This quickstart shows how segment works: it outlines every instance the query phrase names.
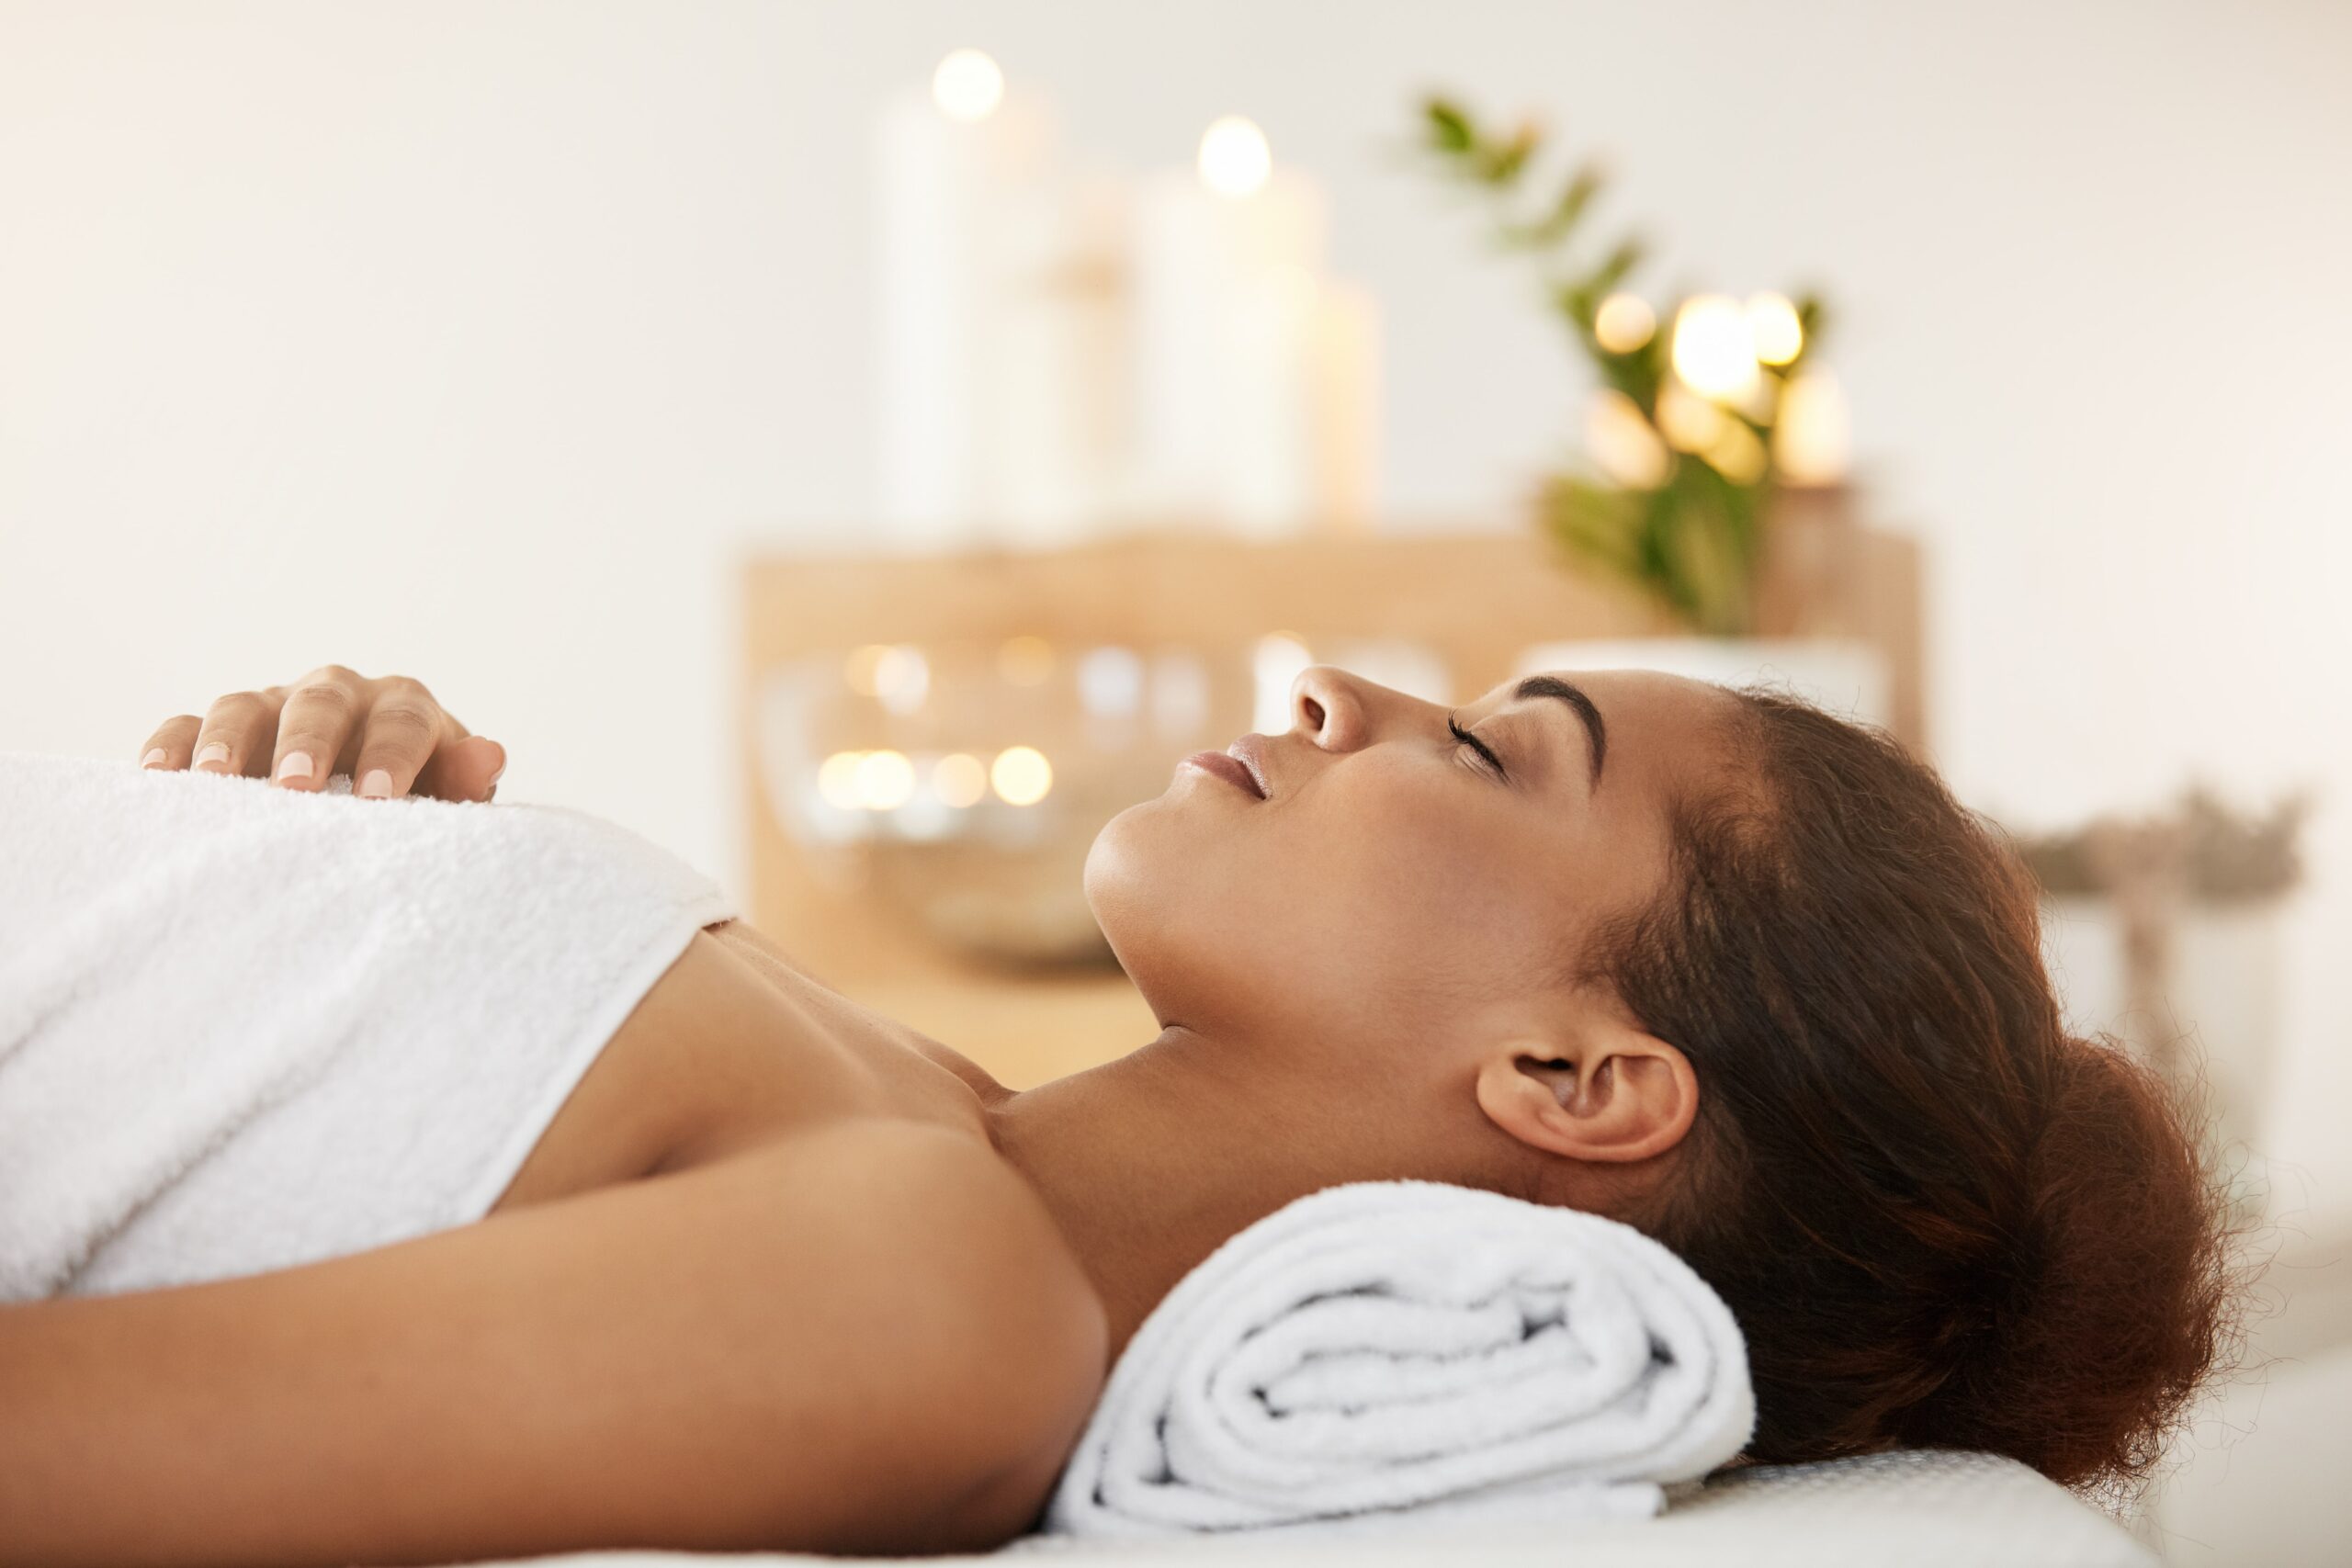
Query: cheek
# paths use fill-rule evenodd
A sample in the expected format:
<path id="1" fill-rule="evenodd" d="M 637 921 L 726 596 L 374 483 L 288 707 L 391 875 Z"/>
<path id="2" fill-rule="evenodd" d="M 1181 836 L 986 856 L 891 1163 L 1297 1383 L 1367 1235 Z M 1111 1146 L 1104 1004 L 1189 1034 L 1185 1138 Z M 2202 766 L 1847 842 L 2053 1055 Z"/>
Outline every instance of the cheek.
<path id="1" fill-rule="evenodd" d="M 1524 825 L 1513 822 L 1505 803 L 1464 798 L 1478 784 L 1423 766 L 1334 773 L 1293 806 L 1232 813 L 1170 796 L 1129 808 L 1104 827 L 1091 847 L 1084 875 L 1089 904 L 1126 972 L 1163 1015 L 1367 1027 L 1406 1023 L 1418 1001 L 1495 983 L 1496 976 L 1522 970 L 1551 935 L 1534 903 Z"/>
<path id="2" fill-rule="evenodd" d="M 1263 889 L 1271 897 L 1293 887 L 1382 962 L 1434 964 L 1466 950 L 1485 950 L 1528 922 L 1529 861 L 1525 835 L 1515 832 L 1501 804 L 1464 798 L 1477 784 L 1421 769 L 1398 776 L 1366 776 L 1323 801 L 1284 850 L 1282 879 Z"/>
<path id="3" fill-rule="evenodd" d="M 1333 774 L 1292 811 L 1268 817 L 1234 863 L 1218 867 L 1227 879 L 1233 967 L 1307 992 L 1326 1012 L 1357 999 L 1403 1010 L 1419 996 L 1487 986 L 1525 963 L 1529 945 L 1546 935 L 1530 890 L 1541 879 L 1529 870 L 1529 847 L 1503 802 L 1478 800 L 1476 780 L 1448 777 L 1443 769 L 1416 766 Z"/>

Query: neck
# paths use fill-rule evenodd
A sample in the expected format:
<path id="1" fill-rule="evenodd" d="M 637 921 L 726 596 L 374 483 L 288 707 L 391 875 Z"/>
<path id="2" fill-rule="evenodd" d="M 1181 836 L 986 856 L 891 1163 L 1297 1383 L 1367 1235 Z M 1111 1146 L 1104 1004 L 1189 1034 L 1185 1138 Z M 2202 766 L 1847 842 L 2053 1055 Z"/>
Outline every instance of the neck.
<path id="1" fill-rule="evenodd" d="M 1172 1026 L 1139 1050 L 1099 1067 L 1005 1098 L 989 1106 L 990 1134 L 999 1150 L 1038 1190 L 1091 1280 L 1108 1316 L 1112 1361 L 1165 1294 L 1227 1237 L 1297 1198 L 1340 1182 L 1414 1177 L 1476 1183 L 1474 1172 L 1438 1172 L 1411 1155 L 1393 1129 L 1366 1126 L 1329 1103 L 1329 1088 L 1284 1081 L 1280 1055 L 1235 1048 Z"/>

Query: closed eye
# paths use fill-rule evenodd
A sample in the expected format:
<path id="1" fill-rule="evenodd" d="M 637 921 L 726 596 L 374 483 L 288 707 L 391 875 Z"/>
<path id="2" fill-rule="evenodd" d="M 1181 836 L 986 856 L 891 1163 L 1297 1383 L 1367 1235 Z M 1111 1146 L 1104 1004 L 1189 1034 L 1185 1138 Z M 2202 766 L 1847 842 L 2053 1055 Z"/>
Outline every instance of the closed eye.
<path id="1" fill-rule="evenodd" d="M 1498 779 L 1507 779 L 1508 775 L 1500 759 L 1492 748 L 1458 724 L 1454 715 L 1448 714 L 1448 729 L 1458 741 L 1470 747 L 1481 756 Z"/>

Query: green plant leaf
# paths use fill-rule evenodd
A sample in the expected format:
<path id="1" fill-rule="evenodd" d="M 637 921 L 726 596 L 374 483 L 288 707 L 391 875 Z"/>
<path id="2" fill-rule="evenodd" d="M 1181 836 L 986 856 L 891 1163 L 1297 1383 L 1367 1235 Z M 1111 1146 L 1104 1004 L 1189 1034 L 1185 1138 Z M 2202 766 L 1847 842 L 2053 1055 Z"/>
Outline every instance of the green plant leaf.
<path id="1" fill-rule="evenodd" d="M 1468 113 L 1443 96 L 1432 96 L 1424 100 L 1424 125 L 1430 145 L 1441 153 L 1458 154 L 1467 152 L 1476 144 L 1477 135 Z"/>
<path id="2" fill-rule="evenodd" d="M 1586 276 L 1580 287 L 1597 299 L 1614 290 L 1645 256 L 1645 244 L 1637 237 L 1629 237 L 1619 244 L 1600 265 Z"/>
<path id="3" fill-rule="evenodd" d="M 1499 186 L 1512 186 L 1525 170 L 1541 146 L 1543 138 L 1540 127 L 1531 120 L 1521 123 L 1507 141 L 1489 143 L 1485 151 L 1484 160 L 1486 175 L 1490 183 Z"/>
<path id="4" fill-rule="evenodd" d="M 1606 185 L 1606 176 L 1594 163 L 1588 162 L 1571 177 L 1544 216 L 1532 222 L 1508 226 L 1506 231 L 1511 243 L 1522 248 L 1539 248 L 1562 244 L 1571 236 L 1590 203 Z"/>

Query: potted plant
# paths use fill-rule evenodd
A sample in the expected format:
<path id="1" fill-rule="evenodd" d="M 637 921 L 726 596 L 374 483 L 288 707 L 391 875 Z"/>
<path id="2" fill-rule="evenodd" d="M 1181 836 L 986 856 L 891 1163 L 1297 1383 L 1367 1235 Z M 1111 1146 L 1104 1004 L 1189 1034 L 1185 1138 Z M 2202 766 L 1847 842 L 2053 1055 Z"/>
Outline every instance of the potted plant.
<path id="1" fill-rule="evenodd" d="M 1498 131 L 1454 99 L 1436 95 L 1420 104 L 1418 147 L 1442 176 L 1478 199 L 1498 245 L 1535 267 L 1548 309 L 1565 324 L 1597 379 L 1579 452 L 1535 487 L 1537 522 L 1575 564 L 1640 596 L 1690 637 L 1605 645 L 1566 643 L 1528 650 L 1530 665 L 1637 664 L 1724 682 L 1772 678 L 1829 705 L 1874 721 L 1886 717 L 1887 674 L 1874 652 L 1856 643 L 1758 637 L 1771 531 L 1798 492 L 1840 495 L 1844 459 L 1843 404 L 1815 360 L 1827 315 L 1818 297 L 1759 292 L 1742 301 L 1716 293 L 1686 294 L 1657 305 L 1629 286 L 1645 254 L 1637 235 L 1587 243 L 1606 175 L 1593 158 L 1546 170 L 1544 132 L 1531 120 Z"/>

